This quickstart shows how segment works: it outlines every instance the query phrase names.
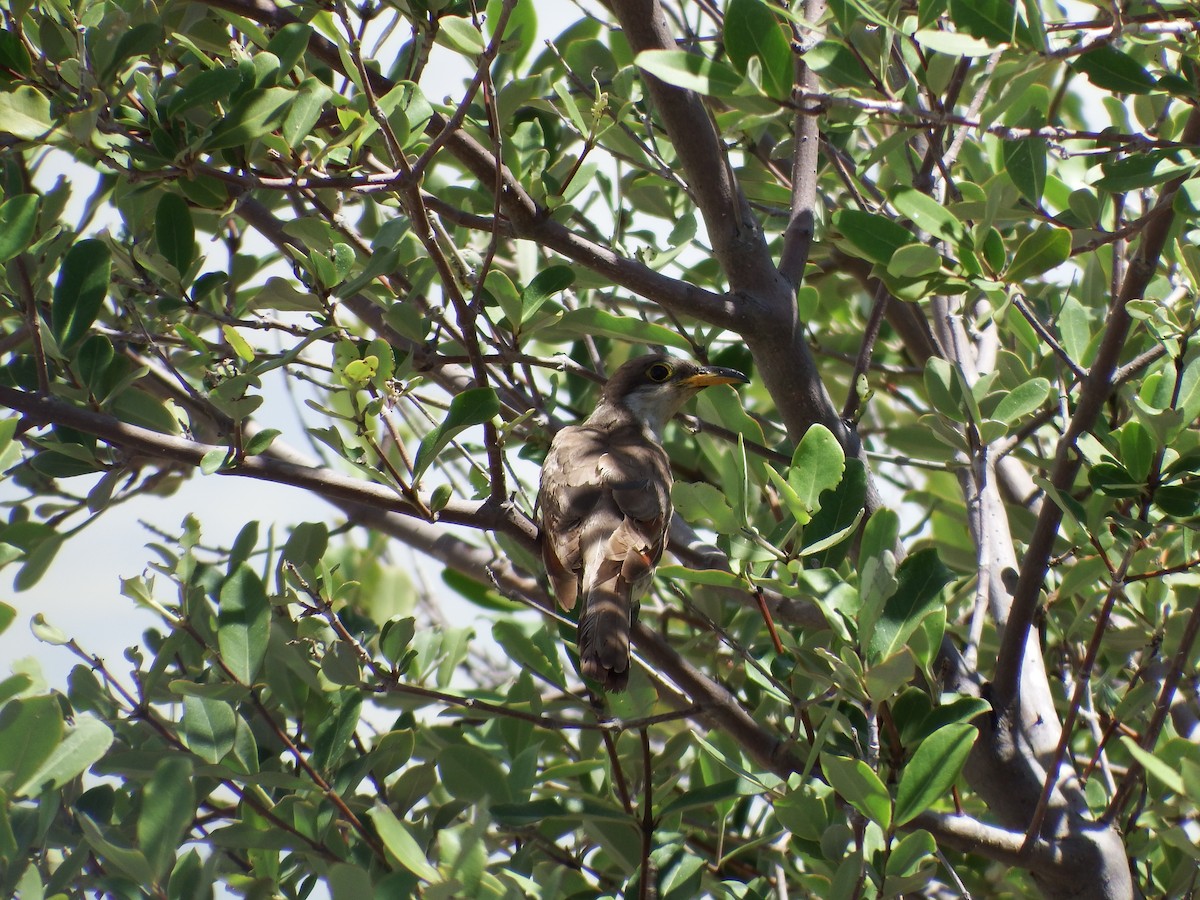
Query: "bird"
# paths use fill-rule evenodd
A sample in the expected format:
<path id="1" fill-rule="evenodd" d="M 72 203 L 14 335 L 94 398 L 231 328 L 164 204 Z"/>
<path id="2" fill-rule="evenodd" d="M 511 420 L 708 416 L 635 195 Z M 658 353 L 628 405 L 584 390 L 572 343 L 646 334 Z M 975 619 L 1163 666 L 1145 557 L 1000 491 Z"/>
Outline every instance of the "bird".
<path id="1" fill-rule="evenodd" d="M 663 428 L 685 402 L 710 385 L 749 383 L 747 376 L 734 369 L 704 365 L 662 353 L 637 356 L 619 367 L 609 379 L 593 412 L 581 424 L 564 427 L 555 435 L 542 466 L 537 504 L 541 515 L 541 549 L 544 566 L 558 605 L 569 612 L 583 598 L 576 631 L 581 673 L 609 691 L 622 691 L 628 684 L 630 665 L 630 634 L 636 606 L 647 589 L 665 547 L 672 514 L 670 460 L 661 443 Z"/>

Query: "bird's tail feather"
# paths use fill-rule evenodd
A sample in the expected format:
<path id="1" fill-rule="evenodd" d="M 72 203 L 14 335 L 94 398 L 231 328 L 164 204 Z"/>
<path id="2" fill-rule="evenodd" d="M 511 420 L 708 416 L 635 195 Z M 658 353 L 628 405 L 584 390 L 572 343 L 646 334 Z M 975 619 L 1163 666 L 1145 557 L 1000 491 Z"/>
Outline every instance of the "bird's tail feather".
<path id="1" fill-rule="evenodd" d="M 628 683 L 630 663 L 631 585 L 617 572 L 611 577 L 592 585 L 580 614 L 578 633 L 578 646 L 583 674 L 602 683 L 609 692 L 623 690 Z"/>

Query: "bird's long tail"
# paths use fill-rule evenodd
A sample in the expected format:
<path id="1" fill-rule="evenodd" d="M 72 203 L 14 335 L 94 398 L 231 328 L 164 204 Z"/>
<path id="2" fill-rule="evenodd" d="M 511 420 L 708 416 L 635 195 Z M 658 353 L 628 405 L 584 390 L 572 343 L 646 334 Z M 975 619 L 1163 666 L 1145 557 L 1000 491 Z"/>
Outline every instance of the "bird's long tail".
<path id="1" fill-rule="evenodd" d="M 578 625 L 578 644 L 582 671 L 588 677 L 601 682 L 608 691 L 622 691 L 628 683 L 630 664 L 630 635 L 633 619 L 633 609 L 653 571 L 653 561 L 644 549 L 632 545 L 622 528 L 601 546 L 602 552 L 593 554 L 584 578 L 585 598 Z"/>
<path id="2" fill-rule="evenodd" d="M 578 645 L 582 674 L 603 684 L 606 690 L 619 691 L 625 688 L 629 679 L 631 611 L 630 587 L 617 571 L 616 576 L 594 583 L 586 598 L 580 616 L 578 630 Z"/>

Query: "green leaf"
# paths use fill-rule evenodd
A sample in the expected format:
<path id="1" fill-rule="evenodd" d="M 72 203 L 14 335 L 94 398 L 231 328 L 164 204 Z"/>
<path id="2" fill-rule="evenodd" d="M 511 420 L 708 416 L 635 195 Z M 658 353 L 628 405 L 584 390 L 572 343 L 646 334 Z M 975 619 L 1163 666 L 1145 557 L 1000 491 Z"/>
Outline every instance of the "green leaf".
<path id="1" fill-rule="evenodd" d="M 0 601 L 0 635 L 5 632 L 15 619 L 16 615 L 16 609 L 8 604 Z"/>
<path id="2" fill-rule="evenodd" d="M 1005 141 L 1002 146 L 1005 170 L 1023 197 L 1036 207 L 1040 205 L 1046 179 L 1048 144 L 1046 139 L 1038 137 L 1028 137 L 1016 140 Z"/>
<path id="3" fill-rule="evenodd" d="M 1087 480 L 1096 490 L 1106 494 L 1110 497 L 1138 497 L 1145 485 L 1140 479 L 1135 479 L 1132 473 L 1127 469 L 1113 462 L 1099 462 L 1087 470 Z"/>
<path id="4" fill-rule="evenodd" d="M 845 459 L 845 473 L 836 488 L 822 496 L 820 509 L 806 526 L 803 535 L 805 546 L 802 555 L 813 558 L 810 564 L 817 568 L 834 567 L 843 559 L 850 546 L 848 538 L 856 529 L 864 511 L 867 488 L 866 467 L 857 458 Z M 833 536 L 841 534 L 847 529 L 852 530 L 838 541 L 831 542 L 826 546 L 821 546 Z"/>
<path id="5" fill-rule="evenodd" d="M 116 44 L 112 58 L 102 71 L 100 77 L 101 83 L 112 79 L 127 60 L 147 55 L 163 44 L 163 29 L 161 23 L 156 21 L 135 25 L 123 31 Z"/>
<path id="6" fill-rule="evenodd" d="M 343 641 L 334 641 L 328 644 L 325 652 L 321 659 L 321 673 L 332 684 L 340 686 L 357 686 L 361 680 L 360 660 L 352 647 Z"/>
<path id="7" fill-rule="evenodd" d="M 958 30 L 994 44 L 1012 43 L 1017 41 L 1028 46 L 1032 45 L 1028 27 L 1017 17 L 1016 4 L 1011 0 L 950 0 L 949 9 L 951 18 Z"/>
<path id="8" fill-rule="evenodd" d="M 962 241 L 967 235 L 967 230 L 961 221 L 941 203 L 915 188 L 904 186 L 892 193 L 891 202 L 898 212 L 909 219 L 919 228 L 933 237 L 956 243 Z"/>
<path id="9" fill-rule="evenodd" d="M 223 324 L 221 328 L 223 336 L 239 358 L 243 361 L 249 363 L 255 361 L 255 353 L 253 349 L 243 336 L 238 331 L 236 327 L 230 324 Z"/>
<path id="10" fill-rule="evenodd" d="M 1045 378 L 1035 378 L 1021 384 L 1003 396 L 990 417 L 1005 423 L 1013 423 L 1038 410 L 1050 394 L 1051 383 Z"/>
<path id="11" fill-rule="evenodd" d="M 32 87 L 23 84 L 13 91 L 0 93 L 0 134 L 6 134 L 23 141 L 34 141 L 46 135 L 53 127 L 49 99 Z"/>
<path id="12" fill-rule="evenodd" d="M 558 659 L 549 657 L 530 637 L 522 627 L 512 620 L 500 620 L 493 625 L 492 634 L 496 641 L 504 649 L 508 656 L 522 668 L 532 672 L 550 683 L 565 689 L 566 680 Z"/>
<path id="13" fill-rule="evenodd" d="M 294 91 L 280 87 L 253 89 L 237 101 L 227 115 L 219 119 L 212 133 L 204 143 L 204 149 L 211 151 L 244 146 L 278 128 L 283 122 L 296 96 Z"/>
<path id="14" fill-rule="evenodd" d="M 889 877 L 904 877 L 915 874 L 920 866 L 934 856 L 937 850 L 936 841 L 927 831 L 917 830 L 905 836 L 893 845 L 887 859 L 886 872 Z"/>
<path id="15" fill-rule="evenodd" d="M 164 757 L 157 766 L 143 793 L 141 810 L 137 823 L 138 844 L 158 878 L 158 883 L 164 883 L 174 863 L 176 852 L 196 815 L 196 800 L 190 759 L 182 755 Z"/>
<path id="16" fill-rule="evenodd" d="M 862 564 L 868 559 L 881 559 L 885 553 L 894 553 L 899 533 L 899 517 L 894 510 L 884 507 L 875 512 L 864 527 L 859 554 L 860 575 L 862 570 Z"/>
<path id="17" fill-rule="evenodd" d="M 1189 174 L 1197 167 L 1193 160 L 1180 161 L 1175 157 L 1161 151 L 1151 151 L 1103 163 L 1101 169 L 1104 175 L 1093 183 L 1095 188 L 1111 193 L 1123 193 L 1157 185 L 1182 175 Z"/>
<path id="18" fill-rule="evenodd" d="M 493 388 L 486 387 L 469 389 L 455 396 L 442 423 L 426 435 L 419 446 L 414 465 L 413 480 L 417 480 L 451 440 L 467 428 L 487 422 L 500 412 L 500 402 Z"/>
<path id="19" fill-rule="evenodd" d="M 533 278 L 521 293 L 522 310 L 520 318 L 521 325 L 529 321 L 542 305 L 554 295 L 564 290 L 575 282 L 575 270 L 568 266 L 556 265 L 542 270 Z"/>
<path id="20" fill-rule="evenodd" d="M 231 448 L 215 447 L 204 454 L 199 467 L 202 473 L 206 475 L 211 475 L 223 468 L 227 463 L 232 461 L 233 457 L 233 452 Z"/>
<path id="21" fill-rule="evenodd" d="M 895 825 L 902 826 L 930 807 L 951 788 L 960 773 L 975 740 L 977 729 L 972 725 L 959 723 L 942 727 L 922 741 L 903 771 L 898 788 L 895 813 Z"/>
<path id="22" fill-rule="evenodd" d="M 43 642 L 55 646 L 62 646 L 70 643 L 70 638 L 60 629 L 49 622 L 43 613 L 37 613 L 31 619 L 30 626 L 34 637 Z"/>
<path id="23" fill-rule="evenodd" d="M 20 38 L 14 33 L 4 29 L 0 34 L 0 67 L 6 68 L 25 76 L 29 76 L 32 72 L 32 61 Z"/>
<path id="24" fill-rule="evenodd" d="M 321 522 L 299 523 L 294 527 L 283 548 L 282 555 L 283 559 L 298 567 L 309 566 L 316 567 L 328 548 L 329 536 L 328 526 Z"/>
<path id="25" fill-rule="evenodd" d="M 1088 309 L 1074 296 L 1068 295 L 1062 302 L 1058 315 L 1057 326 L 1063 347 L 1072 359 L 1081 365 L 1087 365 L 1085 356 L 1092 337 L 1091 323 Z"/>
<path id="26" fill-rule="evenodd" d="M 184 709 L 181 724 L 181 730 L 184 741 L 188 748 L 209 763 L 217 764 L 233 749 L 236 732 L 236 718 L 233 708 L 227 703 L 189 694 L 184 696 Z"/>
<path id="27" fill-rule="evenodd" d="M 105 723 L 89 714 L 77 716 L 61 740 L 41 764 L 15 792 L 17 796 L 33 797 L 48 789 L 57 789 L 83 773 L 104 755 L 113 742 L 113 732 Z"/>
<path id="28" fill-rule="evenodd" d="M 791 94 L 794 71 L 794 64 L 789 40 L 785 35 L 778 20 L 767 5 L 760 0 L 730 0 L 726 8 L 723 31 L 725 49 L 738 72 L 746 75 L 749 60 L 754 56 L 760 59 L 764 86 L 770 96 L 780 100 L 786 99 Z"/>
<path id="29" fill-rule="evenodd" d="M 823 492 L 836 487 L 841 481 L 845 468 L 845 454 L 836 437 L 824 425 L 814 424 L 806 431 L 794 453 L 788 473 L 788 483 L 811 515 L 820 509 L 820 497 Z"/>
<path id="30" fill-rule="evenodd" d="M 635 318 L 615 315 L 604 310 L 593 307 L 584 307 L 566 312 L 558 322 L 538 332 L 539 339 L 552 343 L 560 342 L 564 338 L 574 339 L 581 337 L 609 337 L 649 344 L 659 344 L 687 351 L 691 350 L 691 343 L 673 330 Z"/>
<path id="31" fill-rule="evenodd" d="M 328 714 L 316 727 L 313 739 L 312 765 L 320 771 L 327 771 L 336 766 L 350 746 L 361 718 L 361 712 L 363 704 L 363 694 L 356 690 L 338 692 L 333 695 L 338 704 L 332 715 Z"/>
<path id="32" fill-rule="evenodd" d="M 1153 76 L 1129 55 L 1110 45 L 1103 45 L 1079 56 L 1073 64 L 1073 68 L 1082 73 L 1097 87 L 1119 93 L 1138 94 L 1147 94 L 1155 87 L 1156 82 Z"/>
<path id="33" fill-rule="evenodd" d="M 1018 282 L 1040 274 L 1061 264 L 1070 257 L 1071 239 L 1069 229 L 1043 226 L 1028 235 L 1017 248 L 1012 262 L 1004 274 L 1005 281 Z"/>
<path id="34" fill-rule="evenodd" d="M 436 40 L 454 51 L 467 56 L 477 56 L 483 53 L 486 48 L 482 34 L 468 18 L 456 16 L 442 16 L 437 19 L 438 29 Z"/>
<path id="35" fill-rule="evenodd" d="M 1200 514 L 1200 486 L 1195 483 L 1179 485 L 1164 485 L 1159 487 L 1154 496 L 1154 504 L 1168 515 L 1177 519 L 1190 519 Z"/>
<path id="36" fill-rule="evenodd" d="M 288 111 L 281 128 L 281 133 L 288 146 L 294 149 L 300 147 L 306 138 L 311 136 L 313 127 L 320 117 L 333 93 L 326 85 L 316 78 L 311 77 L 305 79 L 298 88 L 295 100 Z"/>
<path id="37" fill-rule="evenodd" d="M 478 803 L 486 797 L 501 802 L 510 802 L 512 798 L 506 774 L 494 757 L 480 749 L 466 744 L 455 744 L 443 748 L 437 757 L 437 765 L 442 784 L 453 797 L 468 803 Z"/>
<path id="38" fill-rule="evenodd" d="M 1131 420 L 1121 426 L 1121 462 L 1129 471 L 1135 481 L 1145 481 L 1154 461 L 1154 440 L 1147 428 L 1138 421 Z"/>
<path id="39" fill-rule="evenodd" d="M 940 605 L 942 589 L 951 581 L 952 573 L 942 562 L 937 549 L 931 547 L 919 551 L 905 558 L 897 570 L 898 587 L 887 601 L 871 636 L 869 654 L 871 660 L 884 660 L 898 652 L 926 616 Z"/>
<path id="40" fill-rule="evenodd" d="M 391 809 L 377 801 L 375 805 L 368 813 L 377 830 L 387 852 L 402 866 L 408 871 L 427 882 L 436 883 L 441 881 L 441 877 L 436 868 L 431 865 L 413 835 L 408 825 L 396 816 Z"/>
<path id="41" fill-rule="evenodd" d="M 286 74 L 299 64 L 308 46 L 312 31 L 312 27 L 306 23 L 292 22 L 284 25 L 276 31 L 265 49 L 278 59 L 281 73 Z"/>
<path id="42" fill-rule="evenodd" d="M 83 384 L 94 394 L 99 394 L 105 383 L 105 377 L 115 357 L 115 349 L 110 339 L 103 334 L 92 334 L 85 339 L 75 354 L 75 368 Z"/>
<path id="43" fill-rule="evenodd" d="M 725 64 L 698 54 L 680 50 L 648 50 L 638 54 L 635 61 L 639 68 L 669 84 L 709 96 L 730 96 L 741 84 L 743 79 L 735 70 Z"/>
<path id="44" fill-rule="evenodd" d="M 232 68 L 217 68 L 202 71 L 190 79 L 172 98 L 167 108 L 168 115 L 177 116 L 188 109 L 197 106 L 204 106 L 219 101 L 227 101 L 242 82 L 240 72 Z"/>
<path id="45" fill-rule="evenodd" d="M 222 658 L 240 683 L 251 685 L 257 676 L 267 649 L 270 626 L 270 606 L 263 581 L 247 563 L 242 562 L 221 587 L 218 617 L 218 644 Z"/>
<path id="46" fill-rule="evenodd" d="M 63 725 L 61 709 L 53 697 L 38 696 L 11 701 L 0 710 L 0 786 L 10 790 L 27 782 L 30 776 L 39 769 L 62 739 Z"/>
<path id="47" fill-rule="evenodd" d="M 34 233 L 39 212 L 40 198 L 35 194 L 22 194 L 10 199 L 0 206 L 0 264 L 16 256 L 28 247 Z"/>
<path id="48" fill-rule="evenodd" d="M 373 896 L 374 892 L 370 874 L 364 869 L 358 866 L 347 863 L 336 863 L 330 867 L 327 878 L 332 900 L 359 900 Z"/>
<path id="49" fill-rule="evenodd" d="M 1166 789 L 1181 796 L 1187 796 L 1187 791 L 1182 777 L 1176 768 L 1143 748 L 1135 741 L 1129 737 L 1123 735 L 1120 739 L 1121 744 L 1146 771 L 1150 775 L 1160 782 Z"/>
<path id="50" fill-rule="evenodd" d="M 154 873 L 144 855 L 139 851 L 117 843 L 108 836 L 117 830 L 104 823 L 97 823 L 89 815 L 79 815 L 76 820 L 82 831 L 87 843 L 104 862 L 113 870 L 126 876 L 138 884 L 151 885 L 154 881 Z"/>
<path id="51" fill-rule="evenodd" d="M 717 804 L 724 803 L 741 796 L 752 795 L 758 792 L 758 787 L 738 778 L 731 778 L 711 784 L 687 790 L 675 798 L 658 812 L 659 817 L 664 817 L 676 812 L 703 807 L 711 810 L 716 808 Z"/>
<path id="52" fill-rule="evenodd" d="M 864 761 L 822 753 L 820 757 L 821 770 L 830 784 L 842 798 L 886 831 L 890 827 L 892 814 L 891 799 L 886 787 L 875 772 Z"/>
<path id="53" fill-rule="evenodd" d="M 687 522 L 697 522 L 710 521 L 718 533 L 727 534 L 736 533 L 742 525 L 736 513 L 729 505 L 723 492 L 711 484 L 704 482 L 691 483 L 685 482 L 675 482 L 672 487 L 672 502 L 677 513 Z"/>
<path id="54" fill-rule="evenodd" d="M 380 633 L 378 644 L 380 653 L 392 666 L 398 666 L 407 650 L 415 634 L 415 619 L 411 616 L 393 618 L 385 623 Z"/>
<path id="55" fill-rule="evenodd" d="M 991 43 L 962 32 L 951 32 L 938 29 L 919 29 L 913 35 L 914 40 L 922 46 L 937 53 L 968 58 L 987 56 L 995 52 L 995 46 Z"/>
<path id="56" fill-rule="evenodd" d="M 939 272 L 942 265 L 942 257 L 936 247 L 921 243 L 903 246 L 895 251 L 887 266 L 887 273 L 894 278 L 914 278 Z"/>
<path id="57" fill-rule="evenodd" d="M 499 824 L 510 827 L 523 827 L 533 825 L 541 825 L 545 819 L 566 816 L 567 810 L 562 802 L 554 798 L 544 798 L 522 803 L 495 804 L 490 807 L 490 812 L 494 820 Z"/>
<path id="58" fill-rule="evenodd" d="M 68 251 L 60 267 L 51 305 L 51 321 L 54 334 L 61 348 L 67 352 L 83 339 L 99 313 L 108 291 L 111 262 L 109 247 L 101 240 L 87 239 L 78 242 Z"/>
<path id="59" fill-rule="evenodd" d="M 935 356 L 930 358 L 926 364 L 923 380 L 930 403 L 937 412 L 956 422 L 967 422 L 967 404 L 960 382 L 951 364 L 943 358 Z"/>
<path id="60" fill-rule="evenodd" d="M 516 287 L 506 273 L 498 269 L 493 269 L 488 272 L 484 283 L 488 294 L 499 306 L 507 320 L 511 329 L 515 331 L 522 318 L 522 301 Z"/>
<path id="61" fill-rule="evenodd" d="M 854 209 L 844 209 L 833 214 L 832 223 L 847 242 L 866 260 L 886 266 L 896 251 L 902 247 L 917 242 L 916 236 L 906 228 L 886 217 Z"/>
<path id="62" fill-rule="evenodd" d="M 699 570 L 677 565 L 659 566 L 656 570 L 657 575 L 666 579 L 691 583 L 722 587 L 747 589 L 748 585 L 741 577 L 729 571 L 718 569 L 709 569 Z"/>
<path id="63" fill-rule="evenodd" d="M 180 195 L 172 193 L 164 193 L 157 206 L 155 220 L 155 235 L 159 250 L 182 276 L 187 272 L 195 255 L 195 232 L 189 205 Z"/>

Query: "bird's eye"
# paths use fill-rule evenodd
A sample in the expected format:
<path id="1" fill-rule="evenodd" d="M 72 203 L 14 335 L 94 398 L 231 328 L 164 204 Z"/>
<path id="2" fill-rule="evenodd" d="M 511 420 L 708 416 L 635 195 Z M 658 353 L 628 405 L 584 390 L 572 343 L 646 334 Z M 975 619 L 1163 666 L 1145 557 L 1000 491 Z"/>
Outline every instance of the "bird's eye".
<path id="1" fill-rule="evenodd" d="M 648 368 L 646 372 L 647 376 L 654 382 L 664 382 L 671 376 L 672 372 L 671 367 L 663 363 L 655 363 Z"/>

